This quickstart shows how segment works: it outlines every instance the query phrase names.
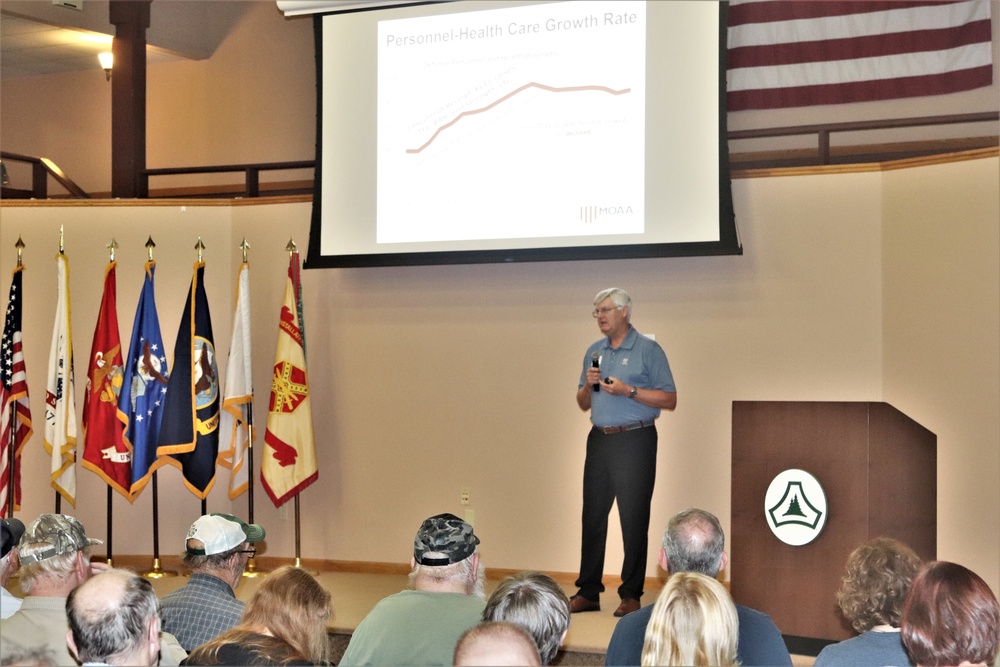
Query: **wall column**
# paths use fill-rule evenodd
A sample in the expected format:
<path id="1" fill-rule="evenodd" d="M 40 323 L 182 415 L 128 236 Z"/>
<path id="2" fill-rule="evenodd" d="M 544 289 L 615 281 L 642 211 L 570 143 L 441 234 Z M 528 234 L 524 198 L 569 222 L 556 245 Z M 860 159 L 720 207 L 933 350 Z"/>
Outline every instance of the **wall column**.
<path id="1" fill-rule="evenodd" d="M 145 198 L 148 192 L 140 173 L 146 166 L 146 30 L 150 24 L 150 0 L 110 0 L 110 21 L 116 29 L 113 45 L 114 64 L 112 78 L 112 198 Z"/>

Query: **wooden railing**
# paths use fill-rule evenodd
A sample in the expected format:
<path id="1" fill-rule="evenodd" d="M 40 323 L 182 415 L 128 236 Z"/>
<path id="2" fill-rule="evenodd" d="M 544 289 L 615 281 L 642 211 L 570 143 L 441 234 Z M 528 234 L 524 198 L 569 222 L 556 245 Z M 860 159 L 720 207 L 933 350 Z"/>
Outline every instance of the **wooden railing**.
<path id="1" fill-rule="evenodd" d="M 32 189 L 14 188 L 3 183 L 3 198 L 16 199 L 48 199 L 48 177 L 50 176 L 66 190 L 70 198 L 87 199 L 91 197 L 74 182 L 54 163 L 46 158 L 27 156 L 15 153 L 0 151 L 0 160 L 25 163 L 30 165 L 32 177 Z"/>
<path id="2" fill-rule="evenodd" d="M 311 194 L 313 189 L 311 180 L 308 186 L 281 184 L 266 185 L 262 188 L 260 178 L 262 172 L 313 169 L 315 165 L 315 160 L 247 164 L 219 165 L 199 167 L 164 168 L 148 169 L 142 170 L 142 191 L 148 194 L 150 190 L 150 177 L 199 174 L 232 173 L 243 174 L 243 189 L 219 188 L 211 192 L 193 192 L 188 188 L 172 193 L 168 190 L 161 191 L 155 196 L 164 198 L 175 197 L 225 197 L 229 198 L 238 197 L 252 198 L 280 194 Z"/>
<path id="3" fill-rule="evenodd" d="M 730 131 L 727 138 L 732 141 L 815 135 L 816 149 L 774 150 L 737 152 L 730 150 L 730 165 L 733 170 L 742 170 L 846 164 L 873 163 L 998 146 L 998 133 L 996 124 L 1000 119 L 1000 111 L 952 115 L 835 123 Z M 315 160 L 146 169 L 141 172 L 141 191 L 144 198 L 253 198 L 267 196 L 313 194 L 313 179 L 261 184 L 261 174 L 267 172 L 315 169 Z M 839 133 L 978 123 L 993 123 L 991 127 L 977 136 L 955 139 L 876 144 L 871 143 L 831 148 L 831 137 Z M 3 198 L 48 198 L 47 184 L 49 175 L 66 189 L 71 198 L 91 198 L 48 159 L 3 152 L 0 156 L 3 160 L 27 162 L 32 166 L 32 190 L 20 190 L 4 186 Z M 221 173 L 240 174 L 243 184 L 183 186 L 150 190 L 150 178 Z"/>
<path id="4" fill-rule="evenodd" d="M 729 141 L 781 137 L 815 135 L 818 142 L 815 151 L 777 151 L 757 152 L 751 151 L 738 155 L 731 150 L 731 165 L 743 169 L 761 169 L 797 166 L 812 166 L 836 164 L 855 164 L 918 157 L 988 147 L 997 145 L 997 128 L 985 132 L 985 136 L 962 139 L 881 144 L 865 144 L 841 148 L 836 155 L 831 150 L 830 137 L 837 133 L 962 124 L 995 123 L 1000 119 L 1000 111 L 952 115 L 820 124 L 775 128 L 729 131 L 728 136 Z"/>

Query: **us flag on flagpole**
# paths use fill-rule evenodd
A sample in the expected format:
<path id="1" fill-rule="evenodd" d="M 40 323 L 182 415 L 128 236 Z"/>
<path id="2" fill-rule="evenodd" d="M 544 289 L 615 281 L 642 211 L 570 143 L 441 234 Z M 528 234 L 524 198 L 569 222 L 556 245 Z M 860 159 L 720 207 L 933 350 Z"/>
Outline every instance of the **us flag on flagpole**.
<path id="1" fill-rule="evenodd" d="M 798 0 L 732 0 L 728 9 L 727 90 L 729 111 L 848 103 L 944 94 L 987 86 L 992 84 L 991 6 L 989 0 L 975 0 L 950 2 L 859 0 L 804 1 Z"/>
<path id="2" fill-rule="evenodd" d="M 9 500 L 9 494 L 13 492 L 15 510 L 20 509 L 21 495 L 19 462 L 21 451 L 32 434 L 32 427 L 21 334 L 22 310 L 21 302 L 22 288 L 22 267 L 18 266 L 13 273 L 0 350 L 0 407 L 3 411 L 0 421 L 0 516 L 6 516 Z M 11 465 L 14 470 L 13 491 L 9 488 Z"/>
<path id="3" fill-rule="evenodd" d="M 261 481 L 264 489 L 276 507 L 279 507 L 318 479 L 318 467 L 315 449 L 305 352 L 298 253 L 292 251 L 281 312 L 270 396 L 264 449 L 261 465 Z"/>

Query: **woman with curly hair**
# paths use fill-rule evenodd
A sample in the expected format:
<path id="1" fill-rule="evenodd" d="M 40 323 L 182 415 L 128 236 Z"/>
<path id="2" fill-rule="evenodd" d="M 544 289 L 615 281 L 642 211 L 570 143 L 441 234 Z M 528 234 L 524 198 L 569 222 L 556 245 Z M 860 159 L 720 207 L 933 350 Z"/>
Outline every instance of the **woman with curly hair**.
<path id="1" fill-rule="evenodd" d="M 646 630 L 641 659 L 641 665 L 733 666 L 738 664 L 736 656 L 739 630 L 736 608 L 729 594 L 720 582 L 703 574 L 691 572 L 674 573 L 669 577 L 655 604 Z"/>
<path id="2" fill-rule="evenodd" d="M 921 560 L 911 548 L 895 539 L 879 537 L 858 546 L 848 558 L 846 572 L 836 599 L 844 617 L 860 635 L 825 647 L 816 658 L 814 667 L 881 667 L 888 664 L 903 667 L 913 664 L 900 639 L 900 627 L 903 605 L 910 587 L 921 566 Z"/>
<path id="3" fill-rule="evenodd" d="M 211 641 L 193 650 L 183 664 L 189 665 L 327 665 L 329 652 L 326 624 L 332 613 L 331 596 L 308 572 L 285 565 L 266 577 L 246 606 L 240 623 Z"/>

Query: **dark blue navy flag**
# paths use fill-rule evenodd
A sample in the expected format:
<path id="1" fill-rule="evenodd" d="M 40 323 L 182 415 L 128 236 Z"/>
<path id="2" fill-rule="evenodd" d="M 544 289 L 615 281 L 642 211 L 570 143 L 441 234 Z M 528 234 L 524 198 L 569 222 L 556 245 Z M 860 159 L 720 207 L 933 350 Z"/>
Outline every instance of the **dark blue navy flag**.
<path id="1" fill-rule="evenodd" d="M 154 290 L 155 262 L 150 261 L 145 264 L 145 277 L 136 312 L 129 349 L 124 368 L 124 382 L 119 396 L 117 416 L 123 424 L 125 442 L 132 452 L 131 494 L 136 497 L 147 484 L 152 473 L 166 461 L 157 458 L 156 451 L 168 381 L 168 366 L 157 313 Z"/>
<path id="2" fill-rule="evenodd" d="M 205 264 L 197 262 L 175 344 L 173 367 L 169 378 L 157 449 L 157 456 L 169 456 L 166 461 L 182 470 L 186 487 L 204 501 L 214 484 L 216 460 L 218 455 L 220 394 L 212 328 L 207 298 L 203 281 Z"/>

